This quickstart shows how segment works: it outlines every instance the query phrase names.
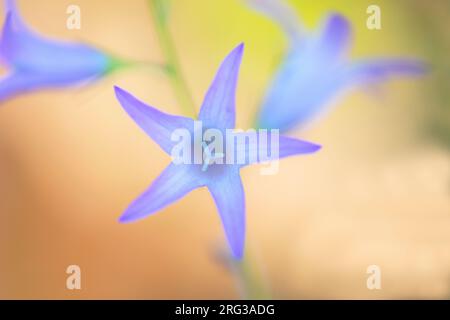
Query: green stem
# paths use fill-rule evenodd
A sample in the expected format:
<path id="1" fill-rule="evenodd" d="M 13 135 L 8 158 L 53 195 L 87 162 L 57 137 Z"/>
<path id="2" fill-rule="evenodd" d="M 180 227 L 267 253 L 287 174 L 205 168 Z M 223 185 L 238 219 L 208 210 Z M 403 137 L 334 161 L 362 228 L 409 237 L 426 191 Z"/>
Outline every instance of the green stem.
<path id="1" fill-rule="evenodd" d="M 111 58 L 111 60 L 108 72 L 112 72 L 123 69 L 138 68 L 148 68 L 152 70 L 152 71 L 165 72 L 166 70 L 166 66 L 164 65 L 159 64 L 151 62 L 145 61 L 130 60 L 115 58 Z"/>
<path id="2" fill-rule="evenodd" d="M 159 39 L 161 48 L 166 60 L 166 66 L 165 70 L 169 77 L 179 103 L 185 113 L 190 116 L 196 119 L 196 107 L 186 82 L 182 74 L 174 42 L 168 28 L 167 22 L 168 10 L 167 4 L 169 0 L 149 0 L 157 34 Z M 233 271 L 243 291 L 244 298 L 249 299 L 269 299 L 270 296 L 262 281 L 260 273 L 255 271 L 255 266 L 248 254 L 242 261 L 232 260 L 232 265 Z"/>
<path id="3" fill-rule="evenodd" d="M 168 28 L 166 16 L 167 14 L 164 9 L 165 4 L 163 2 L 166 0 L 151 0 L 149 1 L 152 11 L 156 30 L 160 43 L 161 49 L 166 59 L 166 71 L 169 77 L 177 99 L 180 106 L 185 114 L 192 117 L 196 118 L 196 107 L 186 82 L 182 74 L 174 42 Z"/>
<path id="4" fill-rule="evenodd" d="M 243 298 L 250 300 L 266 300 L 271 298 L 270 294 L 267 288 L 264 283 L 263 278 L 260 271 L 254 266 L 256 265 L 248 253 L 245 256 L 242 261 L 232 260 L 233 270 L 236 276 L 242 291 Z"/>

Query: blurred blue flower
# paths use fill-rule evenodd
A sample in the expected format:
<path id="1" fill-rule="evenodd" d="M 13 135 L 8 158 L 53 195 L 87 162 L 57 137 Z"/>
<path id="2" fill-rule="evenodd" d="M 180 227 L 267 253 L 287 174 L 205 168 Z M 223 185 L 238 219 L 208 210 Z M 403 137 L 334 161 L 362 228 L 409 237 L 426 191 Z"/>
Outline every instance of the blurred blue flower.
<path id="1" fill-rule="evenodd" d="M 306 32 L 290 7 L 281 0 L 245 0 L 249 5 L 273 19 L 276 23 L 280 25 L 290 40 L 290 46 L 267 91 L 257 118 L 256 125 L 261 128 L 277 128 L 283 132 L 298 126 L 303 126 L 324 110 L 335 97 L 346 89 L 359 85 L 371 84 L 385 81 L 389 76 L 402 75 L 419 75 L 424 73 L 426 69 L 424 64 L 418 60 L 399 58 L 384 58 L 368 59 L 360 61 L 347 61 L 347 55 L 352 42 L 350 22 L 340 14 L 331 14 L 326 18 L 322 27 L 316 34 Z"/>
<path id="2" fill-rule="evenodd" d="M 202 153 L 206 153 L 209 157 L 207 165 L 197 164 L 176 164 L 172 162 L 144 193 L 130 205 L 120 219 L 121 222 L 129 222 L 143 218 L 158 211 L 179 199 L 194 189 L 206 186 L 214 199 L 220 215 L 228 242 L 232 252 L 237 259 L 243 256 L 245 233 L 245 209 L 244 192 L 240 176 L 240 168 L 255 162 L 259 162 L 260 158 L 251 160 L 247 156 L 244 164 L 215 163 L 208 163 L 212 156 L 211 150 L 203 145 Z M 198 117 L 204 127 L 209 129 L 214 128 L 222 132 L 235 127 L 235 95 L 240 65 L 243 53 L 242 43 L 230 53 L 222 64 L 206 95 Z M 166 153 L 170 154 L 176 144 L 172 139 L 172 135 L 175 130 L 182 128 L 195 135 L 195 120 L 187 117 L 169 115 L 162 112 L 141 102 L 125 91 L 116 86 L 115 90 L 117 98 L 125 110 L 132 118 Z M 300 140 L 279 136 L 279 158 L 300 154 L 316 152 L 320 146 Z M 247 152 L 256 147 L 252 141 L 245 139 L 236 139 L 238 149 L 243 148 Z M 215 159 L 222 159 L 225 154 L 215 154 Z M 246 134 L 241 132 L 236 134 Z"/>
<path id="3" fill-rule="evenodd" d="M 9 68 L 8 74 L 0 80 L 0 102 L 18 94 L 39 89 L 69 86 L 100 77 L 120 66 L 121 62 L 87 45 L 53 40 L 45 38 L 30 29 L 21 18 L 14 0 L 5 0 L 6 12 L 7 12 L 0 41 L 0 61 Z"/>

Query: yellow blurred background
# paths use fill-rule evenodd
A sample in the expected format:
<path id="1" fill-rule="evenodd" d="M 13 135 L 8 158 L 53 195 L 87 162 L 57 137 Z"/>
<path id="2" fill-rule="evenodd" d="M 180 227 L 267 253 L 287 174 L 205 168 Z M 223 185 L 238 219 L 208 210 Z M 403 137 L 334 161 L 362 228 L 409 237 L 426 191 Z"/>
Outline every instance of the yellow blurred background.
<path id="1" fill-rule="evenodd" d="M 448 94 L 450 62 L 450 39 L 448 35 L 450 13 L 448 1 L 328 0 L 290 1 L 308 27 L 314 28 L 329 10 L 339 11 L 351 19 L 355 31 L 352 57 L 399 56 L 423 58 L 432 64 L 432 72 L 420 79 L 395 79 L 380 87 L 381 95 L 374 96 L 370 91 L 353 91 L 339 100 L 325 117 L 293 135 L 322 144 L 324 148 L 315 155 L 282 160 L 277 176 L 260 176 L 258 167 L 244 169 L 242 173 L 247 201 L 247 247 L 274 298 L 450 298 L 450 163 L 448 137 L 450 119 Z M 153 216 L 132 224 L 122 225 L 116 221 L 128 204 L 146 188 L 171 159 L 129 119 L 114 97 L 112 85 L 119 85 L 153 106 L 173 114 L 181 113 L 165 74 L 142 68 L 120 71 L 87 87 L 26 94 L 0 105 L 0 298 L 118 299 L 219 298 L 240 298 L 233 275 L 217 261 L 215 251 L 225 246 L 222 228 L 212 199 L 206 190 L 198 190 Z M 170 24 L 185 76 L 198 106 L 220 62 L 240 41 L 246 44 L 237 97 L 237 126 L 248 128 L 277 60 L 288 43 L 278 27 L 237 0 L 173 0 Z M 57 38 L 87 42 L 128 59 L 163 62 L 147 0 L 101 0 L 17 0 L 23 16 L 40 33 Z M 372 32 L 366 28 L 367 6 L 378 3 L 382 10 L 382 30 Z M 82 273 L 82 290 L 66 290 L 66 267 L 73 264 L 80 265 Z M 382 290 L 367 290 L 367 266 L 379 265 L 382 273 Z M 72 3 L 81 7 L 81 30 L 68 30 L 66 9 Z"/>

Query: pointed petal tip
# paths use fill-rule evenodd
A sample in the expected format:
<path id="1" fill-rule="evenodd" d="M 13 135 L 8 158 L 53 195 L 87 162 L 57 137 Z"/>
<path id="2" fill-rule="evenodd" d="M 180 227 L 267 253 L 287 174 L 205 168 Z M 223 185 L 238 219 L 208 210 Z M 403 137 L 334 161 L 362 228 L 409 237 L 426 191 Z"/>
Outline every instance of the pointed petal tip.
<path id="1" fill-rule="evenodd" d="M 347 17 L 340 13 L 336 12 L 332 12 L 327 15 L 326 23 L 333 32 L 335 34 L 340 34 L 343 36 L 351 36 L 351 23 L 349 19 Z"/>
<path id="2" fill-rule="evenodd" d="M 320 151 L 322 149 L 322 145 L 317 144 L 313 143 L 311 143 L 312 147 L 312 152 L 314 153 Z"/>
<path id="3" fill-rule="evenodd" d="M 314 143 L 304 141 L 303 140 L 299 146 L 300 153 L 298 154 L 303 154 L 307 155 L 308 154 L 312 154 L 316 153 L 322 149 L 322 146 Z"/>
<path id="4" fill-rule="evenodd" d="M 322 146 L 318 144 L 307 141 L 301 140 L 294 140 L 294 144 L 296 144 L 295 150 L 296 148 L 297 152 L 294 154 L 312 154 L 317 152 L 322 149 Z"/>
<path id="5" fill-rule="evenodd" d="M 358 83 L 381 81 L 383 81 L 394 76 L 422 76 L 427 74 L 432 71 L 433 67 L 427 62 L 421 60 L 398 58 L 383 58 L 380 59 L 365 61 L 358 63 L 351 67 L 348 79 L 349 82 Z"/>
<path id="6" fill-rule="evenodd" d="M 332 11 L 328 13 L 328 18 L 327 20 L 331 22 L 335 25 L 337 26 L 339 25 L 343 26 L 344 25 L 349 25 L 350 23 L 349 19 L 347 17 L 340 13 L 335 11 Z"/>
<path id="7" fill-rule="evenodd" d="M 310 142 L 313 147 L 315 150 L 316 151 L 320 151 L 318 150 L 322 149 L 322 145 L 321 144 L 313 143 L 315 142 Z"/>
<path id="8" fill-rule="evenodd" d="M 8 19 L 10 16 L 9 21 L 13 20 L 16 24 L 16 26 L 25 28 L 26 26 L 21 16 L 15 0 L 4 0 L 4 12 L 6 12 L 6 16 L 5 23 Z"/>
<path id="9" fill-rule="evenodd" d="M 122 224 L 126 224 L 127 222 L 126 218 L 125 220 L 124 217 L 119 217 L 117 221 Z"/>
<path id="10" fill-rule="evenodd" d="M 315 153 L 322 149 L 322 145 L 321 145 L 311 142 L 303 140 L 299 140 L 294 138 L 287 138 L 285 141 L 289 143 L 290 140 L 292 144 L 293 143 L 294 148 L 299 152 L 295 154 L 310 154 Z"/>
<path id="11" fill-rule="evenodd" d="M 325 24 L 329 30 L 333 33 L 335 38 L 338 34 L 339 35 L 344 38 L 349 37 L 353 34 L 351 34 L 352 29 L 350 20 L 345 16 L 343 14 L 336 12 L 330 12 L 327 16 L 325 20 Z"/>
<path id="12" fill-rule="evenodd" d="M 124 224 L 129 223 L 133 221 L 133 219 L 130 219 L 130 215 L 125 212 L 125 213 L 121 215 L 118 219 L 118 222 Z"/>
<path id="13" fill-rule="evenodd" d="M 122 224 L 126 224 L 134 222 L 140 219 L 140 218 L 135 216 L 135 215 L 131 213 L 127 210 L 118 218 L 118 222 Z"/>
<path id="14" fill-rule="evenodd" d="M 128 110 L 132 110 L 130 106 L 132 106 L 134 101 L 136 98 L 128 92 L 118 86 L 114 86 L 114 89 L 116 97 L 123 109 L 124 108 L 128 113 Z"/>
<path id="15" fill-rule="evenodd" d="M 244 255 L 244 246 L 241 246 L 237 247 L 231 248 L 232 255 L 234 259 L 238 260 L 242 260 L 242 259 Z"/>
<path id="16" fill-rule="evenodd" d="M 219 128 L 234 128 L 235 122 L 235 101 L 236 91 L 240 68 L 242 61 L 244 47 L 244 43 L 241 43 L 230 52 L 228 54 L 222 62 L 206 94 L 199 112 L 198 119 L 208 124 L 208 126 Z"/>
<path id="17" fill-rule="evenodd" d="M 405 69 L 410 71 L 412 74 L 421 75 L 431 72 L 432 68 L 432 67 L 428 62 L 420 60 L 415 60 L 417 61 L 410 60 L 412 61 L 407 62 L 405 68 Z"/>
<path id="18" fill-rule="evenodd" d="M 234 48 L 230 54 L 230 56 L 236 55 L 235 56 L 239 58 L 240 60 L 242 56 L 245 48 L 245 46 L 244 42 L 241 42 L 239 45 Z"/>
<path id="19" fill-rule="evenodd" d="M 116 96 L 119 95 L 121 95 L 125 93 L 125 91 L 123 89 L 116 85 L 114 85 L 114 88 L 113 86 Z"/>
<path id="20" fill-rule="evenodd" d="M 6 15 L 5 19 L 3 23 L 2 34 L 2 42 L 5 40 L 6 36 L 7 36 L 13 33 L 13 19 L 14 19 L 12 11 L 8 11 L 6 14 Z"/>
<path id="21" fill-rule="evenodd" d="M 396 59 L 386 59 L 384 65 L 382 60 L 379 65 L 379 70 L 384 71 L 383 66 L 387 72 L 388 71 L 413 75 L 422 75 L 428 73 L 432 69 L 429 63 L 422 60 L 410 59 L 402 59 L 400 58 Z M 376 63 L 374 67 L 377 67 Z"/>
<path id="22" fill-rule="evenodd" d="M 6 8 L 5 13 L 6 11 L 5 20 L 5 25 L 7 21 L 9 23 L 10 23 L 12 19 L 18 18 L 17 17 L 17 12 L 14 12 L 16 11 L 10 8 Z"/>

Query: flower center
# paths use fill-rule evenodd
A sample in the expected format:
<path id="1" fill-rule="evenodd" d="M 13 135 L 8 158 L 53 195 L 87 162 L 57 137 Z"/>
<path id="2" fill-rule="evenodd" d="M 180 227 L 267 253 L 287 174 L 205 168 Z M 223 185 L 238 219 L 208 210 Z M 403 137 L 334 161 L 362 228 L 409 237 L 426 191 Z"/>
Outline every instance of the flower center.
<path id="1" fill-rule="evenodd" d="M 203 161 L 202 170 L 203 172 L 207 171 L 208 167 L 214 162 L 219 159 L 221 159 L 225 157 L 224 153 L 215 152 L 215 149 L 213 154 L 206 142 L 202 142 L 203 157 Z"/>

